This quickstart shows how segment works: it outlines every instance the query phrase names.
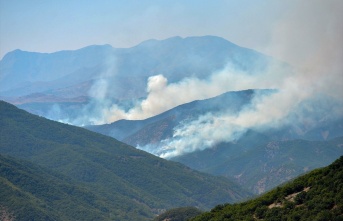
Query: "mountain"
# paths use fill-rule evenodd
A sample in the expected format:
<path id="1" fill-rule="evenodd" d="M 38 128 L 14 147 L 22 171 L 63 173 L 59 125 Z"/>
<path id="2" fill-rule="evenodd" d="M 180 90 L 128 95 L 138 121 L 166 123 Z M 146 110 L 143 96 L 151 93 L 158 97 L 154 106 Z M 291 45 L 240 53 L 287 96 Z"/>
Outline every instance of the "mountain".
<path id="1" fill-rule="evenodd" d="M 199 79 L 207 79 L 212 73 L 222 70 L 229 65 L 235 70 L 262 73 L 274 59 L 250 49 L 240 47 L 222 38 L 213 36 L 204 36 L 200 37 L 189 37 L 185 38 L 175 37 L 164 40 L 149 40 L 130 48 L 114 48 L 109 45 L 95 45 L 72 51 L 61 51 L 53 53 L 41 53 L 16 50 L 6 54 L 0 62 L 0 98 L 7 101 L 35 114 L 39 113 L 43 116 L 56 120 L 69 119 L 71 123 L 75 115 L 95 104 L 91 101 L 101 96 L 102 100 L 106 99 L 109 103 L 118 105 L 124 108 L 130 107 L 130 103 L 135 102 L 147 95 L 146 87 L 148 78 L 152 76 L 161 74 L 167 78 L 169 83 L 178 82 L 185 78 L 195 77 Z M 75 106 L 75 100 L 80 97 L 88 97 L 87 101 L 79 106 Z M 56 105 L 63 103 L 60 114 L 50 114 Z M 67 113 L 64 112 L 64 106 L 68 109 Z"/>
<path id="2" fill-rule="evenodd" d="M 84 76 L 87 75 L 94 74 L 94 68 L 104 63 L 104 60 L 113 49 L 110 45 L 104 45 L 102 46 L 90 46 L 74 51 L 63 51 L 52 53 L 45 53 L 29 52 L 17 50 L 7 53 L 0 62 L 0 78 L 1 94 L 9 96 L 14 95 L 27 95 L 31 93 L 35 93 L 58 88 L 65 84 L 64 87 L 68 86 L 87 80 L 93 76 Z M 58 79 L 67 78 L 61 82 L 58 82 Z M 75 79 L 70 79 L 72 75 Z M 79 75 L 79 77 L 74 77 Z"/>
<path id="3" fill-rule="evenodd" d="M 160 141 L 173 136 L 173 129 L 182 122 L 196 120 L 198 117 L 207 113 L 225 112 L 230 113 L 234 113 L 239 112 L 242 108 L 250 103 L 253 96 L 257 93 L 267 95 L 273 93 L 274 90 L 246 90 L 244 91 L 228 92 L 212 98 L 203 100 L 198 100 L 188 103 L 180 105 L 172 109 L 150 118 L 143 120 L 121 120 L 111 123 L 111 124 L 86 126 L 87 129 L 106 135 L 113 137 L 133 146 L 142 146 L 154 144 L 158 144 Z"/>
<path id="4" fill-rule="evenodd" d="M 223 177 L 216 177 L 192 170 L 182 164 L 164 160 L 120 142 L 112 138 L 89 131 L 85 129 L 52 121 L 41 117 L 30 114 L 1 100 L 0 105 L 0 154 L 28 161 L 46 169 L 62 175 L 80 184 L 96 197 L 111 202 L 108 206 L 98 213 L 108 219 L 130 220 L 135 217 L 140 220 L 148 220 L 161 211 L 169 208 L 187 206 L 195 206 L 201 208 L 209 208 L 219 203 L 228 202 L 235 202 L 251 195 L 233 182 Z M 43 194 L 40 189 L 27 190 L 32 195 L 31 199 L 40 198 L 36 195 Z M 15 203 L 1 202 L 0 204 L 6 204 L 10 211 L 16 214 Z M 96 201 L 93 208 L 101 207 L 101 202 Z M 6 174 L 0 179 L 5 180 L 11 179 Z M 17 185 L 30 185 L 24 182 Z M 47 185 L 43 182 L 42 187 Z M 89 205 L 92 201 L 84 204 Z M 15 201 L 21 199 L 16 197 Z M 36 177 L 36 173 L 31 176 Z"/>
<path id="5" fill-rule="evenodd" d="M 236 220 L 289 220 L 343 220 L 343 157 L 342 155 L 339 159 L 327 167 L 315 170 L 275 189 L 259 197 L 242 203 L 234 204 L 228 204 L 218 205 L 209 212 L 204 213 L 190 220 L 196 221 L 225 220 L 231 221 Z"/>

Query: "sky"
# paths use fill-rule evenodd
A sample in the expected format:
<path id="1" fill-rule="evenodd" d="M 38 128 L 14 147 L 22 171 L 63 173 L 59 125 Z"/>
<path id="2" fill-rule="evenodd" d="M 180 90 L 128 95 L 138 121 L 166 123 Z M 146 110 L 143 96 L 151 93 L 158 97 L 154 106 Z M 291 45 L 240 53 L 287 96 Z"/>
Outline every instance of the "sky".
<path id="1" fill-rule="evenodd" d="M 274 26 L 281 19 L 283 15 L 291 10 L 294 0 L 287 1 L 281 0 L 218 0 L 214 1 L 198 0 L 142 0 L 138 1 L 128 0 L 100 0 L 96 1 L 86 0 L 0 0 L 0 58 L 10 51 L 17 49 L 39 52 L 53 52 L 61 50 L 72 50 L 95 44 L 109 44 L 115 47 L 131 47 L 143 41 L 150 39 L 164 39 L 175 36 L 182 36 L 180 37 L 211 35 L 219 36 L 239 45 L 261 51 L 270 52 L 266 49 L 271 39 Z"/>

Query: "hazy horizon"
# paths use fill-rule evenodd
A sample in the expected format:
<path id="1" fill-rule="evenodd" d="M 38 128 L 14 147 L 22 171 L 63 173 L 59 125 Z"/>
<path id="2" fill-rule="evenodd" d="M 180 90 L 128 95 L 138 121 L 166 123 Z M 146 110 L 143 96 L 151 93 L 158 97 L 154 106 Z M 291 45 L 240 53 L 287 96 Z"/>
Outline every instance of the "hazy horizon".
<path id="1" fill-rule="evenodd" d="M 36 0 L 28 1 L 16 0 L 10 1 L 0 0 L 0 59 L 8 52 L 18 49 L 26 51 L 45 52 L 49 53 L 62 50 L 73 50 L 85 47 L 89 45 L 98 45 L 109 44 L 117 48 L 128 48 L 150 39 L 161 40 L 176 36 L 186 37 L 211 35 L 221 37 L 240 46 L 254 49 L 290 63 L 296 63 L 298 59 L 304 59 L 323 38 L 334 36 L 340 36 L 341 30 L 336 28 L 342 25 L 342 16 L 340 12 L 343 7 L 343 2 L 338 0 L 322 1 L 295 0 L 285 1 L 260 0 L 256 1 L 240 0 L 208 2 L 204 1 L 146 1 L 114 1 L 102 0 L 97 2 L 76 0 L 72 1 L 48 1 Z M 287 48 L 283 47 L 285 42 L 289 43 Z M 299 49 L 305 51 L 299 54 Z M 288 54 L 294 54 L 294 58 Z"/>

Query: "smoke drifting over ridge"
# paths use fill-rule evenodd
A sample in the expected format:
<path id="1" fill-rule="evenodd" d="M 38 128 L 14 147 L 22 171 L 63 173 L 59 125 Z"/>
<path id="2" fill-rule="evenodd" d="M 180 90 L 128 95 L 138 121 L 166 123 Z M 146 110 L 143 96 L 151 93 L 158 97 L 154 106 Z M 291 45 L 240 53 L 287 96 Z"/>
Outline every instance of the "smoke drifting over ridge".
<path id="1" fill-rule="evenodd" d="M 312 1 L 307 4 L 303 1 L 291 1 L 286 17 L 275 25 L 271 44 L 267 50 L 273 51 L 278 57 L 290 62 L 296 69 L 294 73 L 285 73 L 282 67 L 271 66 L 268 72 L 264 75 L 247 75 L 240 73 L 226 75 L 228 78 L 218 82 L 233 82 L 228 85 L 227 90 L 240 90 L 248 88 L 276 88 L 279 92 L 266 97 L 255 97 L 251 105 L 233 116 L 224 112 L 201 116 L 196 120 L 180 126 L 175 129 L 173 138 L 164 140 L 159 148 L 139 147 L 146 150 L 153 150 L 154 154 L 167 158 L 173 157 L 197 150 L 208 148 L 219 142 L 227 142 L 237 140 L 247 129 L 276 128 L 284 125 L 301 121 L 308 121 L 313 126 L 328 118 L 343 117 L 343 16 L 341 12 L 343 8 L 343 1 Z M 311 115 L 305 115 L 303 108 L 299 105 L 305 101 L 311 104 L 308 108 L 312 109 Z M 323 95 L 330 99 L 323 107 L 318 100 L 317 95 Z M 211 76 L 215 78 L 222 75 Z"/>
<path id="2" fill-rule="evenodd" d="M 252 77 L 250 73 L 246 73 L 233 69 L 230 65 L 226 69 L 212 74 L 208 79 L 188 78 L 176 83 L 168 84 L 168 80 L 162 75 L 151 76 L 148 80 L 147 89 L 148 95 L 144 100 L 136 104 L 136 106 L 127 111 L 124 110 L 115 105 L 110 108 L 108 114 L 108 121 L 111 122 L 121 119 L 127 119 L 132 120 L 143 119 L 154 116 L 174 107 L 194 100 L 210 98 L 231 90 L 240 90 L 259 87 L 253 83 L 254 82 L 268 77 L 267 74 L 258 74 Z M 268 83 L 260 85 L 260 88 L 264 88 L 268 86 Z"/>
<path id="3" fill-rule="evenodd" d="M 85 107 L 84 112 L 86 117 L 93 116 L 91 113 L 95 113 L 91 121 L 95 124 L 99 124 L 110 123 L 121 119 L 136 120 L 145 119 L 156 115 L 182 104 L 196 100 L 210 98 L 221 94 L 230 91 L 244 90 L 254 88 L 254 89 L 277 88 L 284 78 L 290 77 L 290 68 L 278 68 L 277 73 L 273 69 L 280 66 L 270 65 L 269 69 L 262 72 L 254 73 L 246 72 L 237 69 L 229 63 L 225 69 L 210 74 L 208 78 L 204 79 L 200 79 L 193 77 L 185 78 L 177 83 L 168 83 L 168 79 L 161 74 L 149 77 L 147 84 L 147 97 L 141 101 L 137 101 L 131 108 L 124 108 L 112 103 L 110 98 L 109 89 L 112 80 L 107 76 L 99 79 L 94 83 L 90 91 L 90 95 L 93 99 L 90 104 Z M 83 120 L 80 118 L 73 122 L 73 124 L 82 124 Z"/>

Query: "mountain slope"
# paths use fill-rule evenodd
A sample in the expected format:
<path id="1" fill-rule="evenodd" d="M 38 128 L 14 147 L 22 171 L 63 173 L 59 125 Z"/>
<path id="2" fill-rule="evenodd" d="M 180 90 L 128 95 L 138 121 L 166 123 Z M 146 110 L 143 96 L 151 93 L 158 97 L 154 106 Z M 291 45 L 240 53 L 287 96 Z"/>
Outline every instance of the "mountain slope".
<path id="1" fill-rule="evenodd" d="M 172 160 L 183 163 L 191 168 L 217 175 L 221 175 L 232 178 L 246 187 L 254 193 L 262 193 L 307 171 L 327 165 L 339 156 L 343 154 L 343 137 L 340 137 L 325 141 L 287 140 L 283 141 L 273 140 L 264 136 L 251 132 L 236 143 L 223 143 L 213 148 L 188 154 L 173 158 Z"/>
<path id="2" fill-rule="evenodd" d="M 8 208 L 15 213 L 15 220 L 104 220 L 109 219 L 107 211 L 109 211 L 115 206 L 111 201 L 105 200 L 91 192 L 86 188 L 66 177 L 50 170 L 38 166 L 26 161 L 0 155 L 0 186 L 1 190 L 0 195 L 0 202 L 1 206 Z"/>
<path id="3" fill-rule="evenodd" d="M 162 209 L 191 205 L 206 208 L 222 202 L 233 202 L 241 199 L 249 195 L 237 185 L 224 178 L 211 176 L 194 171 L 178 163 L 166 161 L 105 136 L 80 128 L 55 122 L 36 116 L 32 115 L 9 104 L 1 101 L 0 106 L 1 117 L 0 122 L 0 136 L 1 140 L 0 153 L 32 161 L 39 165 L 53 170 L 80 182 L 92 191 L 105 199 L 113 202 L 115 206 L 111 212 L 113 216 L 118 217 L 122 220 L 128 220 L 132 215 L 144 218 L 152 217 L 156 213 Z"/>
<path id="4" fill-rule="evenodd" d="M 209 212 L 203 214 L 193 219 L 194 221 L 227 220 L 289 220 L 343 220 L 343 156 L 329 166 L 321 169 L 317 169 L 267 193 L 255 199 L 242 203 L 230 205 L 231 204 L 221 205 L 217 206 Z"/>

